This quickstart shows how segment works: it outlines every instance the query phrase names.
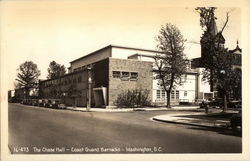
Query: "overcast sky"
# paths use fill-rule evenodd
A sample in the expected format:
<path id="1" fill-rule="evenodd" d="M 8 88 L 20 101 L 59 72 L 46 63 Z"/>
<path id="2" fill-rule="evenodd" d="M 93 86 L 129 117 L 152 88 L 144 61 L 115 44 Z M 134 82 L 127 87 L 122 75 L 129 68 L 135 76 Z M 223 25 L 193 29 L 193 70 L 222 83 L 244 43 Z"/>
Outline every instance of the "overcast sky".
<path id="1" fill-rule="evenodd" d="M 30 60 L 36 63 L 41 71 L 40 79 L 45 79 L 47 75 L 47 68 L 52 60 L 69 67 L 69 62 L 98 49 L 106 46 L 110 44 L 147 49 L 156 49 L 156 43 L 155 38 L 161 26 L 169 22 L 176 25 L 187 40 L 185 52 L 189 58 L 200 57 L 200 45 L 192 42 L 199 42 L 201 34 L 201 29 L 199 25 L 199 15 L 195 11 L 193 7 L 177 7 L 169 6 L 166 1 L 154 1 L 159 3 L 152 3 L 153 1 L 111 1 L 84 0 L 80 1 L 35 1 L 29 0 L 27 1 L 5 1 L 2 6 L 1 14 L 2 46 L 2 52 L 6 57 L 8 68 L 8 89 L 14 89 L 13 82 L 16 77 L 17 69 L 21 63 Z M 237 39 L 241 45 L 240 29 L 241 25 L 241 12 L 240 8 L 218 8 L 216 12 L 218 30 L 220 30 L 226 17 L 226 12 L 230 12 L 230 16 L 228 25 L 224 32 L 224 36 L 226 40 L 226 46 L 230 49 L 235 49 Z"/>

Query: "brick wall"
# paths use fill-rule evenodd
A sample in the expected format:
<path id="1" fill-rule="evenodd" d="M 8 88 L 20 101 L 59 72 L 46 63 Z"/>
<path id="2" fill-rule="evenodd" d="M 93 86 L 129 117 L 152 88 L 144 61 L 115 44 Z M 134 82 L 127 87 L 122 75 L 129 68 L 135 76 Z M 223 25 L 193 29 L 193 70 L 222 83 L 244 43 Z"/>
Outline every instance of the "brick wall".
<path id="1" fill-rule="evenodd" d="M 87 102 L 87 98 L 88 78 L 87 71 L 78 71 L 80 72 L 72 73 L 68 74 L 56 79 L 48 80 L 40 82 L 39 87 L 39 97 L 42 98 L 48 99 L 51 98 L 51 99 L 56 98 L 61 96 L 55 96 L 55 93 L 59 93 L 57 94 L 60 95 L 60 93 L 64 93 L 68 94 L 68 93 L 70 86 L 75 85 L 78 91 L 79 90 L 80 91 L 80 95 L 76 98 L 77 102 L 77 106 L 86 106 Z M 70 106 L 73 105 L 74 100 L 66 95 L 65 97 L 60 97 L 63 98 L 65 104 L 70 105 Z"/>
<path id="2" fill-rule="evenodd" d="M 108 98 L 108 104 L 109 106 L 113 106 L 116 99 L 119 94 L 130 89 L 146 89 L 150 91 L 149 94 L 149 99 L 151 102 L 152 94 L 152 83 L 153 79 L 152 68 L 152 64 L 151 62 L 147 62 L 135 60 L 117 59 L 113 58 L 109 58 L 109 77 Z M 123 80 L 120 78 L 113 78 L 112 72 L 114 71 L 129 72 L 138 72 L 138 79 L 136 80 Z"/>

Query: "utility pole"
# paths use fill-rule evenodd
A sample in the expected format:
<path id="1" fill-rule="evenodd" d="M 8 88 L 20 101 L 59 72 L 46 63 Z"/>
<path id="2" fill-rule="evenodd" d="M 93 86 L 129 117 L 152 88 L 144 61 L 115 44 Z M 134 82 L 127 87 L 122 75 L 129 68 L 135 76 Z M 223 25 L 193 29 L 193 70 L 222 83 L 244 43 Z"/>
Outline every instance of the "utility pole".
<path id="1" fill-rule="evenodd" d="M 92 82 L 91 73 L 92 67 L 90 66 L 87 67 L 88 73 L 88 100 L 87 107 L 87 111 L 90 111 L 91 105 L 91 86 Z"/>

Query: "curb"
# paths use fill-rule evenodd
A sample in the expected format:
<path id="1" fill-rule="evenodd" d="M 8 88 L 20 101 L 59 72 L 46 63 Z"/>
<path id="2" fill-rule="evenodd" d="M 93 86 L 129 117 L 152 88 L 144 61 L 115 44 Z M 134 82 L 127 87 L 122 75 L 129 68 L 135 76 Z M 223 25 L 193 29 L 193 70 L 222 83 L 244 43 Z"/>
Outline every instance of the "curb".
<path id="1" fill-rule="evenodd" d="M 173 121 L 167 120 L 158 119 L 154 117 L 152 119 L 156 121 L 158 121 L 163 122 L 176 124 L 187 125 L 200 127 L 213 128 L 217 129 L 230 130 L 229 128 L 225 127 L 219 127 L 213 126 L 203 125 L 190 123 L 180 122 Z"/>
<path id="2" fill-rule="evenodd" d="M 100 110 L 95 110 L 91 109 L 93 110 L 90 109 L 90 111 L 84 110 L 74 109 L 70 108 L 66 108 L 66 110 L 74 111 L 83 112 L 104 112 L 108 113 L 117 112 L 133 112 L 133 110 L 127 110 L 121 111 L 117 110 L 111 111 L 113 110 L 105 110 L 107 111 L 103 110 L 98 111 Z"/>

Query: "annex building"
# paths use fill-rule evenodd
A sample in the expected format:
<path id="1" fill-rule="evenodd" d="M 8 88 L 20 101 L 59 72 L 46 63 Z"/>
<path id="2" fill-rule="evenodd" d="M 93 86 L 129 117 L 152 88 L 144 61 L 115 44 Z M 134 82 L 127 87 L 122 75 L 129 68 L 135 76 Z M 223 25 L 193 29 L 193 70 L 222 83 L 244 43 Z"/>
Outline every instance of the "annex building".
<path id="1" fill-rule="evenodd" d="M 157 85 L 158 80 L 154 77 L 153 70 L 154 60 L 153 56 L 157 53 L 161 53 L 158 51 L 150 50 L 118 46 L 114 45 L 110 45 L 105 47 L 70 62 L 69 73 L 56 79 L 43 80 L 39 82 L 39 96 L 42 98 L 63 98 L 66 104 L 70 105 L 75 104 L 80 107 L 86 107 L 90 98 L 91 100 L 91 105 L 98 107 L 113 107 L 118 95 L 127 90 L 140 89 L 149 91 L 149 99 L 152 105 L 166 105 L 167 95 L 163 89 Z M 182 85 L 175 88 L 171 94 L 171 104 L 188 103 L 192 103 L 199 99 L 203 99 L 204 95 L 202 91 L 202 98 L 200 89 L 203 89 L 204 85 L 201 83 L 198 69 L 191 69 L 191 64 L 188 72 L 182 77 L 185 81 Z"/>

